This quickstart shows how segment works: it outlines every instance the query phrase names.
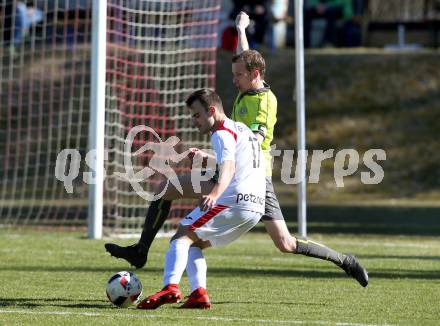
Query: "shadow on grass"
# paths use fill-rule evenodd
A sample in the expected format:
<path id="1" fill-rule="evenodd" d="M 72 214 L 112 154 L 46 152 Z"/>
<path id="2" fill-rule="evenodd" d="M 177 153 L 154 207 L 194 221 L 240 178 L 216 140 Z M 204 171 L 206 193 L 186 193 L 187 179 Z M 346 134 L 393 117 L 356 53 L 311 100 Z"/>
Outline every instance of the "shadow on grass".
<path id="1" fill-rule="evenodd" d="M 55 298 L 16 298 L 12 299 L 0 298 L 0 307 L 6 308 L 11 307 L 28 308 L 53 307 L 87 309 L 110 309 L 114 307 L 106 300 L 85 300 L 77 299 Z M 265 306 L 291 305 L 307 305 L 322 306 L 326 303 L 317 303 L 293 301 L 272 301 L 269 303 L 263 300 L 257 301 L 253 298 L 252 300 L 244 301 L 226 301 L 212 302 L 215 304 L 225 305 L 230 304 L 264 304 Z M 93 303 L 59 303 L 62 302 L 71 302 L 69 301 L 95 302 Z M 175 309 L 179 309 L 179 307 L 175 307 Z"/>
<path id="2" fill-rule="evenodd" d="M 218 268 L 214 267 L 208 269 L 208 275 L 215 275 L 218 277 L 239 277 L 245 275 L 251 277 L 269 277 L 280 278 L 278 277 L 294 278 L 298 277 L 303 278 L 349 278 L 342 270 L 306 270 L 293 269 L 291 270 L 282 270 L 269 268 L 259 269 L 235 268 Z M 440 280 L 440 274 L 438 270 L 420 270 L 398 269 L 373 269 L 369 270 L 369 279 L 405 279 Z"/>
<path id="3" fill-rule="evenodd" d="M 103 308 L 108 309 L 112 305 L 106 300 L 90 300 L 86 299 L 82 300 L 75 299 L 61 298 L 0 298 L 0 307 L 15 307 L 26 308 L 49 307 L 79 308 L 81 309 L 86 308 L 94 309 L 99 308 Z M 71 302 L 77 302 L 81 301 L 84 303 L 68 303 Z"/>
<path id="4" fill-rule="evenodd" d="M 255 269 L 251 268 L 244 268 L 230 267 L 224 268 L 213 266 L 208 269 L 208 275 L 219 277 L 231 278 L 244 277 L 256 277 L 281 278 L 279 277 L 292 278 L 347 278 L 346 274 L 335 266 L 329 263 L 328 267 L 317 270 L 301 269 L 293 266 L 291 270 L 281 269 L 277 269 L 268 267 Z M 440 274 L 438 270 L 422 270 L 400 269 L 369 269 L 369 274 L 370 278 L 379 279 L 399 279 L 403 278 L 412 279 L 440 280 Z M 108 272 L 108 269 L 76 266 L 69 267 L 64 266 L 56 267 L 26 266 L 6 267 L 1 265 L 0 271 L 16 271 L 20 272 L 24 271 L 43 272 L 95 272 L 104 270 Z M 154 272 L 160 274 L 163 272 L 163 268 L 147 268 L 144 270 Z"/>
<path id="5" fill-rule="evenodd" d="M 401 207 L 379 206 L 316 206 L 310 205 L 307 211 L 307 227 L 309 233 L 334 234 L 362 234 L 395 235 L 432 236 L 440 236 L 440 207 Z M 282 210 L 285 218 L 288 223 L 291 230 L 297 230 L 297 206 L 291 206 L 283 205 Z M 257 231 L 266 232 L 263 224 L 260 223 L 252 230 Z"/>
<path id="6" fill-rule="evenodd" d="M 102 267 L 88 266 L 44 266 L 46 267 L 38 266 L 25 265 L 23 266 L 0 266 L 0 271 L 17 271 L 28 272 L 26 271 L 33 272 L 31 271 L 40 272 L 105 272 L 110 273 L 115 270 L 115 266 Z M 147 272 L 155 272 L 162 273 L 164 268 L 160 267 L 146 267 L 141 270 Z M 130 271 L 138 271 L 135 269 L 126 267 L 125 270 Z"/>
<path id="7" fill-rule="evenodd" d="M 367 254 L 363 254 L 362 256 L 363 258 L 372 259 L 383 259 L 410 260 L 423 260 L 440 261 L 440 256 L 411 256 L 391 255 L 381 255 Z"/>

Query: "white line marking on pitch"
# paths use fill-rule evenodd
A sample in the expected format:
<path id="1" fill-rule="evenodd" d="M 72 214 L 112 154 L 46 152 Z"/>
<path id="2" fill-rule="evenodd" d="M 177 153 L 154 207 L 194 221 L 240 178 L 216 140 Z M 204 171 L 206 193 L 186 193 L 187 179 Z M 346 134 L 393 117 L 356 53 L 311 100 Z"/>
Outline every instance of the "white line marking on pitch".
<path id="1" fill-rule="evenodd" d="M 190 317 L 180 316 L 167 317 L 167 316 L 147 314 L 143 315 L 139 314 L 121 314 L 117 313 L 113 314 L 109 314 L 90 312 L 80 312 L 58 311 L 39 311 L 17 310 L 0 310 L 0 314 L 46 315 L 73 316 L 71 315 L 80 316 L 103 317 L 113 317 L 111 318 L 120 317 L 143 318 L 184 319 L 191 320 L 197 319 L 198 320 L 224 321 L 231 322 L 248 322 L 269 324 L 273 323 L 282 324 L 310 324 L 325 325 L 348 326 L 393 326 L 388 324 L 376 324 L 354 323 L 322 321 L 304 320 L 272 320 L 252 319 L 240 318 L 214 317 L 198 317 L 194 316 Z"/>

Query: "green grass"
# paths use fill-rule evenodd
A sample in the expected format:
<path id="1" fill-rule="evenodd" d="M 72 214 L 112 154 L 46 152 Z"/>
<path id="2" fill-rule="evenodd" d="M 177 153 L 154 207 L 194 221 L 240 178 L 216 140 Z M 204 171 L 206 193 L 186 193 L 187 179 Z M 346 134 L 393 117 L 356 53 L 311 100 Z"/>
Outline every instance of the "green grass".
<path id="1" fill-rule="evenodd" d="M 369 270 L 371 282 L 367 288 L 363 288 L 330 263 L 300 256 L 278 253 L 266 234 L 255 232 L 247 235 L 227 247 L 207 250 L 206 255 L 208 266 L 208 286 L 214 309 L 207 311 L 178 311 L 175 305 L 164 306 L 154 311 L 140 311 L 113 307 L 107 300 L 104 291 L 107 278 L 115 272 L 130 269 L 125 262 L 110 257 L 104 252 L 103 241 L 86 240 L 80 233 L 42 232 L 2 229 L 0 233 L 0 325 L 77 325 L 81 324 L 94 325 L 126 324 L 135 325 L 271 325 L 283 324 L 302 325 L 386 325 L 438 325 L 440 293 L 440 242 L 438 237 L 431 237 L 387 235 L 343 235 L 311 234 L 314 238 L 342 251 L 354 252 Z M 161 287 L 163 259 L 169 239 L 158 239 L 153 245 L 148 266 L 136 272 L 143 283 L 145 295 L 149 295 Z M 182 288 L 186 295 L 189 291 L 185 276 L 182 281 Z M 120 243 L 131 243 L 121 239 Z"/>

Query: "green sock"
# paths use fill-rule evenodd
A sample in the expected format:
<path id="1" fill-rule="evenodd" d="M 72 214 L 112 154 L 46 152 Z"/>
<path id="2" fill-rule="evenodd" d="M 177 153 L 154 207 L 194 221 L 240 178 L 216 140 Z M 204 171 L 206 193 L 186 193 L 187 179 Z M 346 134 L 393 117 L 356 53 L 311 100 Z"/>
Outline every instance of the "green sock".
<path id="1" fill-rule="evenodd" d="M 335 251 L 332 249 L 324 245 L 307 238 L 303 237 L 297 237 L 297 243 L 296 254 L 301 254 L 303 255 L 321 259 L 330 261 L 334 263 L 339 266 L 341 266 L 345 257 L 345 255 Z"/>
<path id="2" fill-rule="evenodd" d="M 163 225 L 168 216 L 171 207 L 172 201 L 168 200 L 161 199 L 151 202 L 151 203 L 146 216 L 141 237 L 138 243 L 140 250 L 147 254 L 152 242 L 160 229 Z"/>

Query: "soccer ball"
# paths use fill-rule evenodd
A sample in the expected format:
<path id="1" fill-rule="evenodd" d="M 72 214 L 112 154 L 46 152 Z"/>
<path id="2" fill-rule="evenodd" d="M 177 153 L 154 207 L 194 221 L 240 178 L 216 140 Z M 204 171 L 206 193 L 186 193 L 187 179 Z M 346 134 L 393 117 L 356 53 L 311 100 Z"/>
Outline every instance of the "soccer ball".
<path id="1" fill-rule="evenodd" d="M 119 307 L 125 308 L 128 307 L 136 302 L 140 296 L 142 292 L 142 285 L 140 281 L 136 275 L 131 272 L 121 271 L 111 276 L 107 283 L 106 293 L 109 300 L 114 304 Z"/>

